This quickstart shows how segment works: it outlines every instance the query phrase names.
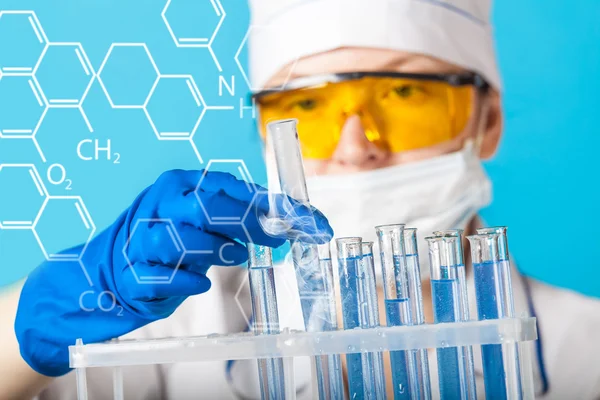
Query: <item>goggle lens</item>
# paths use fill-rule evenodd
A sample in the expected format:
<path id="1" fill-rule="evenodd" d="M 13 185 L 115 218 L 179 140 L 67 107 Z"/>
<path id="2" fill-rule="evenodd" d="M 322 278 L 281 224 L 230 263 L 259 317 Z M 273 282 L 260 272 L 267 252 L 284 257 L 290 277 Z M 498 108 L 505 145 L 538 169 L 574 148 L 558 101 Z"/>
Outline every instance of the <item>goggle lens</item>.
<path id="1" fill-rule="evenodd" d="M 339 142 L 341 131 L 349 116 L 356 115 L 360 118 L 367 139 L 380 147 L 393 152 L 400 152 L 428 147 L 450 140 L 458 136 L 465 128 L 472 114 L 474 89 L 471 85 L 455 86 L 440 81 L 387 77 L 366 77 L 359 79 L 325 84 L 318 86 L 269 94 L 259 99 L 262 133 L 266 132 L 266 124 L 271 120 L 287 118 L 295 118 L 299 120 L 298 131 L 304 157 L 319 159 L 326 159 L 332 156 Z"/>

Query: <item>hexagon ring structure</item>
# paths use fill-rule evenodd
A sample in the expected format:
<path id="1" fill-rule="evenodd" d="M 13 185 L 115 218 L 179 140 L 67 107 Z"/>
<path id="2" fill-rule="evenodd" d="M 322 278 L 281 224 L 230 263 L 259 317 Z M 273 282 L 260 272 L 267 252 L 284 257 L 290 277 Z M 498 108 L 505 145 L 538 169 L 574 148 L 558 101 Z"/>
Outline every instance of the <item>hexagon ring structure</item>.
<path id="1" fill-rule="evenodd" d="M 210 160 L 196 187 L 195 194 L 198 201 L 209 223 L 213 225 L 242 225 L 246 217 L 252 208 L 252 204 L 258 192 L 248 169 L 245 164 L 244 160 L 226 159 L 221 160 Z M 229 172 L 237 178 L 244 181 L 249 194 L 253 199 L 248 208 L 243 216 L 219 214 L 211 213 L 204 205 L 200 195 L 203 183 L 209 173 L 214 170 L 224 172 Z"/>
<path id="2" fill-rule="evenodd" d="M 40 126 L 47 112 L 48 108 L 40 86 L 35 76 L 11 76 L 5 75 L 0 77 L 0 124 L 0 138 L 11 138 L 30 139 L 34 137 Z"/>
<path id="3" fill-rule="evenodd" d="M 198 0 L 194 1 L 184 0 L 168 0 L 161 14 L 164 22 L 171 36 L 177 47 L 209 47 L 214 40 L 222 24 L 226 14 L 219 0 Z M 212 19 L 209 24 L 198 23 L 198 19 L 208 17 Z M 194 8 L 190 9 L 191 4 Z"/>
<path id="4" fill-rule="evenodd" d="M 34 11 L 12 10 L 0 10 L 0 75 L 11 76 L 32 76 L 35 64 L 48 40 L 46 35 Z"/>
<path id="5" fill-rule="evenodd" d="M 98 71 L 98 81 L 112 108 L 117 109 L 143 109 L 149 94 L 159 80 L 160 72 L 146 43 L 112 43 Z M 113 74 L 117 78 L 110 78 Z"/>
<path id="6" fill-rule="evenodd" d="M 47 191 L 37 170 L 33 164 L 0 164 L 0 229 L 29 229 L 34 226 L 34 221 L 40 210 L 43 206 L 48 196 Z"/>
<path id="7" fill-rule="evenodd" d="M 212 45 L 215 38 L 224 20 L 226 14 L 219 0 L 168 0 L 161 14 L 164 22 L 175 44 L 179 48 L 188 47 L 207 48 L 219 72 L 222 72 L 222 68 L 213 50 Z M 200 17 L 209 17 L 210 21 L 202 19 L 202 23 L 198 22 Z"/>
<path id="8" fill-rule="evenodd" d="M 50 107 L 73 108 L 81 106 L 91 87 L 96 73 L 81 43 L 63 42 L 65 43 L 49 43 L 44 49 L 33 72 L 39 83 L 45 98 Z"/>
<path id="9" fill-rule="evenodd" d="M 80 260 L 95 232 L 96 227 L 81 197 L 77 196 L 50 196 L 45 201 L 37 217 L 33 227 L 34 233 L 40 247 L 48 261 L 55 261 Z"/>
<path id="10" fill-rule="evenodd" d="M 123 255 L 127 262 L 138 284 L 170 284 L 182 263 L 186 254 L 185 248 L 181 239 L 171 219 L 157 218 L 139 218 L 136 222 L 122 251 Z M 172 269 L 169 275 L 153 274 L 155 275 L 144 275 L 135 269 L 135 261 L 131 260 L 130 248 L 136 234 L 140 235 L 143 229 L 157 229 L 163 231 L 156 231 L 152 234 L 153 240 L 160 240 L 160 244 L 166 252 L 172 252 L 179 256 L 176 267 Z M 171 244 L 164 240 L 165 238 L 169 239 Z M 173 248 L 165 248 L 168 246 Z"/>
<path id="11" fill-rule="evenodd" d="M 147 118 L 159 140 L 189 140 L 193 137 L 207 109 L 206 104 L 192 75 L 161 75 L 152 88 L 144 107 Z"/>

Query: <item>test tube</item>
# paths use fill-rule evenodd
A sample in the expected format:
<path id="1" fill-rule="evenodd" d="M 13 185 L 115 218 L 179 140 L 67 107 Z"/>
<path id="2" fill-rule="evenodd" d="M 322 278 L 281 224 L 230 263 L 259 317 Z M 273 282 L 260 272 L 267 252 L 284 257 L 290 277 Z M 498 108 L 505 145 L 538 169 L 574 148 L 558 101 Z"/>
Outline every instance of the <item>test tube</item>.
<path id="1" fill-rule="evenodd" d="M 412 321 L 409 302 L 409 290 L 407 269 L 404 260 L 403 232 L 404 228 L 403 224 L 376 226 L 376 231 L 380 250 L 386 314 L 387 326 L 394 326 L 411 325 Z M 411 388 L 409 376 L 409 364 L 408 351 L 390 351 L 390 360 L 394 393 L 394 399 L 398 400 L 411 399 Z"/>
<path id="2" fill-rule="evenodd" d="M 358 272 L 358 287 L 360 314 L 360 328 L 374 328 L 379 326 L 379 311 L 373 252 L 373 242 L 362 242 L 362 263 L 361 268 Z M 386 399 L 386 393 L 385 372 L 383 362 L 383 358 L 381 353 L 362 353 L 362 359 L 363 375 L 365 378 L 365 385 L 368 391 L 373 394 L 375 399 Z"/>
<path id="3" fill-rule="evenodd" d="M 470 241 L 478 315 L 478 320 L 497 319 L 501 316 L 502 307 L 501 302 L 502 298 L 501 283 L 500 260 L 498 248 L 499 235 L 495 233 L 471 235 L 466 238 Z M 502 345 L 481 345 L 486 399 L 506 399 L 507 395 L 505 375 L 503 360 Z"/>
<path id="4" fill-rule="evenodd" d="M 453 237 L 457 239 L 453 244 L 455 250 L 456 264 L 457 289 L 460 297 L 459 301 L 460 305 L 459 311 L 460 321 L 470 321 L 470 315 L 466 277 L 466 268 L 464 263 L 463 246 L 463 229 L 450 229 L 452 230 L 436 231 L 433 234 L 438 237 Z M 469 399 L 477 399 L 476 388 L 476 380 L 474 366 L 473 351 L 471 346 L 461 346 L 462 356 L 461 360 L 465 365 L 464 370 L 466 374 L 465 378 L 467 383 L 468 395 Z"/>
<path id="5" fill-rule="evenodd" d="M 425 323 L 421 282 L 420 264 L 418 251 L 417 232 L 417 228 L 404 228 L 402 245 L 406 272 L 408 276 L 409 302 L 411 313 L 411 323 L 414 325 L 420 325 Z M 428 358 L 426 349 L 420 349 L 411 352 L 409 368 L 411 380 L 411 392 L 414 399 L 431 399 L 431 390 Z"/>
<path id="6" fill-rule="evenodd" d="M 511 275 L 511 268 L 509 256 L 507 233 L 507 227 L 503 226 L 493 227 L 476 229 L 478 234 L 487 234 L 494 233 L 498 234 L 498 243 L 499 269 L 501 289 L 501 308 L 499 313 L 501 318 L 514 318 L 515 314 Z M 521 379 L 518 345 L 508 343 L 503 345 L 504 364 L 506 375 L 507 393 L 508 397 L 516 399 L 522 397 L 520 377 Z"/>
<path id="7" fill-rule="evenodd" d="M 426 238 L 429 245 L 429 254 L 431 277 L 431 283 L 434 319 L 434 323 L 448 323 L 460 321 L 461 309 L 461 298 L 457 283 L 456 254 L 457 237 L 443 237 L 435 236 Z M 466 399 L 468 395 L 465 366 L 461 361 L 462 352 L 458 347 L 446 348 L 440 348 L 436 349 L 438 364 L 439 388 L 441 398 L 456 399 Z"/>
<path id="8" fill-rule="evenodd" d="M 360 327 L 361 317 L 359 277 L 362 266 L 362 240 L 360 237 L 336 238 L 338 266 L 339 270 L 340 289 L 343 323 L 345 329 L 354 329 Z M 348 373 L 348 390 L 350 399 L 361 399 L 368 398 L 374 391 L 368 392 L 369 387 L 365 383 L 365 379 L 361 353 L 346 353 L 346 361 Z"/>
<path id="9" fill-rule="evenodd" d="M 498 234 L 498 239 L 499 271 L 501 275 L 501 279 L 500 279 L 502 295 L 501 310 L 501 317 L 513 318 L 515 315 L 513 293 L 512 293 L 511 270 L 509 256 L 507 237 L 507 227 L 501 226 L 499 227 L 480 228 L 476 230 L 478 234 Z"/>
<path id="10" fill-rule="evenodd" d="M 470 315 L 468 299 L 468 294 L 466 280 L 466 275 L 462 245 L 463 231 L 462 229 L 450 229 L 452 230 L 436 231 L 432 234 L 437 237 L 453 237 L 457 238 L 455 245 L 456 269 L 458 291 L 460 295 L 460 321 L 467 321 L 470 319 Z"/>
<path id="11" fill-rule="evenodd" d="M 326 331 L 338 329 L 335 319 L 335 298 L 333 290 L 333 275 L 331 269 L 331 263 L 321 263 L 319 259 L 319 251 L 318 246 L 312 238 L 305 236 L 290 240 L 291 250 L 299 293 L 305 328 L 308 332 Z M 301 152 L 296 127 L 296 119 L 270 122 L 267 127 L 275 159 L 279 181 L 282 192 L 305 206 L 310 206 Z M 339 361 L 339 356 L 332 355 L 329 362 L 325 364 L 320 363 L 320 357 L 315 357 L 317 376 L 317 382 L 320 399 L 341 398 L 334 396 L 343 385 L 343 377 L 341 368 L 331 370 L 329 366 L 335 366 Z M 313 221 L 302 221 L 307 224 Z M 330 271 L 325 270 L 330 267 Z"/>
<path id="12" fill-rule="evenodd" d="M 253 331 L 256 335 L 280 333 L 279 324 L 271 249 L 265 246 L 260 246 L 248 243 L 249 259 L 248 263 L 249 271 L 249 279 L 253 318 Z M 283 361 L 280 357 L 273 359 L 259 359 L 258 364 L 261 398 L 264 400 L 285 399 L 284 370 Z"/>
<path id="13" fill-rule="evenodd" d="M 329 386 L 325 385 L 318 385 L 319 395 L 319 399 L 344 399 L 343 374 L 340 355 L 336 354 L 337 355 L 319 356 L 316 364 L 317 376 L 327 377 L 329 372 Z M 328 295 L 321 300 L 327 301 L 328 312 L 331 318 L 328 322 L 328 330 L 337 330 L 338 328 L 336 303 L 332 301 L 328 299 L 335 299 L 333 271 L 330 247 L 330 243 L 318 245 L 319 260 L 321 264 L 321 269 L 328 275 L 324 281 L 326 285 L 325 289 Z"/>

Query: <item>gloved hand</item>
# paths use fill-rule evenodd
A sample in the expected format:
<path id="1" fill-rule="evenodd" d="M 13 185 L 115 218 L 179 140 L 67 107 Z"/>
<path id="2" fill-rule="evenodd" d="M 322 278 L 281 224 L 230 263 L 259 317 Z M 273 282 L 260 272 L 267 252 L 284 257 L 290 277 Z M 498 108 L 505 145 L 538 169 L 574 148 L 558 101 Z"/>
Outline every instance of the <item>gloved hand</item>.
<path id="1" fill-rule="evenodd" d="M 155 183 L 143 191 L 114 224 L 90 241 L 83 255 L 81 264 L 77 261 L 47 261 L 36 268 L 29 276 L 22 290 L 15 325 L 22 357 L 35 371 L 48 376 L 61 376 L 69 371 L 68 347 L 81 337 L 84 343 L 104 341 L 123 335 L 156 320 L 169 316 L 189 296 L 207 292 L 211 284 L 205 273 L 211 265 L 235 265 L 245 262 L 248 258 L 246 247 L 237 241 L 254 243 L 277 248 L 288 238 L 285 232 L 276 237 L 265 234 L 260 222 L 269 211 L 269 203 L 280 216 L 288 213 L 291 207 L 300 223 L 290 222 L 291 231 L 313 234 L 321 241 L 330 241 L 333 233 L 325 217 L 314 209 L 310 209 L 282 195 L 271 195 L 271 202 L 263 188 L 256 186 L 259 192 L 257 196 L 248 189 L 253 187 L 227 173 L 176 170 L 163 173 Z M 202 203 L 208 215 L 244 218 L 244 224 L 212 224 L 207 218 L 198 200 Z M 177 269 L 170 283 L 155 278 L 170 276 Z M 314 218 L 314 224 L 305 224 L 306 218 Z M 200 188 L 195 188 L 204 174 Z M 68 253 L 82 251 L 82 246 Z"/>

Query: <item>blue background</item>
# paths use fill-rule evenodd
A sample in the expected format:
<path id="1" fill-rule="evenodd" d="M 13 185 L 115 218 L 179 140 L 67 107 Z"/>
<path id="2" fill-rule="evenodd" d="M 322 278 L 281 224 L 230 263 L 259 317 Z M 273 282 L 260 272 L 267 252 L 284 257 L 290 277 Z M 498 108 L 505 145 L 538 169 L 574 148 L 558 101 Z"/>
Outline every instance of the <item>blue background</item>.
<path id="1" fill-rule="evenodd" d="M 591 278 L 600 266 L 596 254 L 600 246 L 593 228 L 598 225 L 595 155 L 599 146 L 596 92 L 600 92 L 600 81 L 595 77 L 600 65 L 600 55 L 598 51 L 600 2 L 588 1 L 573 2 L 567 7 L 560 0 L 544 1 L 544 6 L 516 0 L 497 1 L 494 12 L 499 60 L 505 87 L 504 100 L 505 124 L 504 139 L 496 158 L 485 165 L 495 184 L 495 203 L 482 213 L 487 223 L 509 225 L 511 251 L 523 272 L 546 282 L 600 297 L 600 280 Z M 257 184 L 266 182 L 259 141 L 253 130 L 254 122 L 249 109 L 240 117 L 240 101 L 246 103 L 248 88 L 234 58 L 245 36 L 249 19 L 247 7 L 234 0 L 221 0 L 226 16 L 212 46 L 223 72 L 219 71 L 207 48 L 177 48 L 160 14 L 167 0 L 121 0 L 65 1 L 0 0 L 0 10 L 34 10 L 50 42 L 80 42 L 97 73 L 112 43 L 145 42 L 161 74 L 191 74 L 208 106 L 233 106 L 231 110 L 207 110 L 192 140 L 203 160 L 198 159 L 189 141 L 159 141 L 142 109 L 113 109 L 97 80 L 93 82 L 82 107 L 94 131 L 90 132 L 78 109 L 49 109 L 36 136 L 46 160 L 45 164 L 31 139 L 0 139 L 0 163 L 34 163 L 50 196 L 81 196 L 98 230 L 108 226 L 142 189 L 153 182 L 162 171 L 175 168 L 203 168 L 210 159 L 243 159 Z M 114 103 L 143 100 L 157 75 L 141 51 L 115 51 L 101 74 Z M 45 258 L 31 230 L 0 230 L 0 287 L 19 280 Z M 158 129 L 184 130 L 199 112 L 189 94 L 173 81 L 161 85 L 148 108 Z M 60 53 L 49 55 L 37 78 L 46 97 L 78 96 L 87 81 L 79 69 L 76 58 L 63 59 Z M 167 16 L 178 37 L 207 36 L 217 21 L 203 1 L 174 0 Z M 51 207 L 44 215 L 44 226 L 38 233 L 46 248 L 58 249 L 78 243 L 89 233 L 74 216 L 60 213 L 65 207 Z M 0 129 L 7 120 L 36 121 L 36 103 L 27 90 L 27 79 L 0 79 Z M 24 62 L 37 59 L 40 47 L 26 24 L 14 35 L 10 24 L 3 26 L 0 18 L 0 65 L 8 55 Z M 24 188 L 21 180 L 2 179 L 0 171 L 0 198 L 29 212 L 32 201 L 19 197 L 31 194 L 32 188 Z M 111 160 L 102 152 L 99 160 L 83 161 L 77 155 L 77 145 L 84 139 L 98 140 L 102 148 L 111 139 Z M 64 166 L 68 181 L 54 186 L 47 177 L 48 167 L 56 162 Z M 219 75 L 229 83 L 235 78 L 235 95 L 231 95 L 225 87 L 219 94 Z M 190 19 L 190 15 L 212 15 L 207 21 Z M 93 155 L 93 145 L 87 143 L 84 155 Z M 245 65 L 246 52 L 243 46 L 240 58 Z M 54 168 L 52 179 L 57 180 L 60 171 Z"/>

